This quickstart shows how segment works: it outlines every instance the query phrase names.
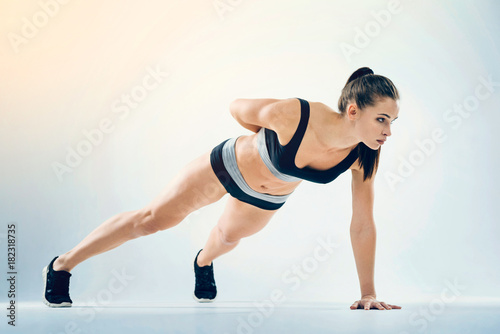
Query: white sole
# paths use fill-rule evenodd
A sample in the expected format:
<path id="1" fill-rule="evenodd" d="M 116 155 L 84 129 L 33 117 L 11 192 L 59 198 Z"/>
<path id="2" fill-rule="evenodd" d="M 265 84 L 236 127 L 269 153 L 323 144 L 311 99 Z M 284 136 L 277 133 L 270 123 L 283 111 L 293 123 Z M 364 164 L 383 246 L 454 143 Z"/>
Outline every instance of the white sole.
<path id="1" fill-rule="evenodd" d="M 50 303 L 50 302 L 46 300 L 45 295 L 47 278 L 48 266 L 46 266 L 42 271 L 42 277 L 44 281 L 44 288 L 42 296 L 43 296 L 43 300 L 44 304 L 50 307 L 58 308 L 63 307 L 71 307 L 72 305 L 72 303 L 66 302 L 59 304 Z"/>
<path id="2" fill-rule="evenodd" d="M 193 292 L 193 298 L 200 303 L 209 303 L 215 301 L 217 298 L 217 296 L 213 299 L 197 298 Z"/>

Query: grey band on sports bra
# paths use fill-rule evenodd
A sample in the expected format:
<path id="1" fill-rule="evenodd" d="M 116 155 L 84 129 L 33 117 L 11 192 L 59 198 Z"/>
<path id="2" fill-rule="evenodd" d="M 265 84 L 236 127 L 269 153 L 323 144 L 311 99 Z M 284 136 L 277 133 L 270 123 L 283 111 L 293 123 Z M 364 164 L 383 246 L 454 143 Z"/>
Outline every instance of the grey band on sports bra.
<path id="1" fill-rule="evenodd" d="M 260 155 L 263 161 L 273 175 L 282 180 L 288 182 L 294 182 L 302 180 L 296 177 L 285 174 L 282 173 L 275 168 L 270 158 L 269 153 L 266 146 L 265 132 L 265 128 L 261 128 L 258 133 L 257 139 L 259 155 Z"/>
<path id="2" fill-rule="evenodd" d="M 286 201 L 291 194 L 283 195 L 272 195 L 268 194 L 260 193 L 254 190 L 247 184 L 242 175 L 237 165 L 235 150 L 235 144 L 238 137 L 229 139 L 224 145 L 222 151 L 222 159 L 225 167 L 231 177 L 241 190 L 250 196 L 266 201 L 273 203 L 282 203 Z"/>

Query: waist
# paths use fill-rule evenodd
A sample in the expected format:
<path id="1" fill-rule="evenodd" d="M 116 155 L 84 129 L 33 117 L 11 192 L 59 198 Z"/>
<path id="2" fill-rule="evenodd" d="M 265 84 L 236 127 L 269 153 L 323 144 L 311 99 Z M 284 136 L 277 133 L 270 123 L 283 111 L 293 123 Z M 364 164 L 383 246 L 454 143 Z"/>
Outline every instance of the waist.
<path id="1" fill-rule="evenodd" d="M 286 182 L 277 178 L 271 173 L 267 166 L 260 157 L 257 146 L 257 134 L 238 137 L 235 143 L 235 151 L 237 164 L 246 182 L 248 183 L 250 187 L 260 192 L 276 195 L 281 195 L 288 194 L 294 191 L 301 182 Z"/>

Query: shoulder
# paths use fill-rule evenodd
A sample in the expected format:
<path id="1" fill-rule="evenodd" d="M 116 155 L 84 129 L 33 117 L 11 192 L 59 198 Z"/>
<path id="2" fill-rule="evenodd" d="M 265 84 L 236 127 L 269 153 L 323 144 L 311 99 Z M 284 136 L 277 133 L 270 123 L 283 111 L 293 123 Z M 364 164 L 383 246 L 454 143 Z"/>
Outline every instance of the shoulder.
<path id="1" fill-rule="evenodd" d="M 296 119 L 300 119 L 302 107 L 301 101 L 297 98 L 289 98 L 280 100 L 273 105 L 277 111 L 281 112 L 283 117 L 287 118 Z M 312 113 L 315 113 L 323 115 L 326 114 L 334 113 L 336 112 L 325 104 L 320 102 L 315 102 L 301 99 L 306 102 L 309 107 L 309 111 Z"/>
<path id="2" fill-rule="evenodd" d="M 286 122 L 285 124 L 285 128 L 292 128 L 294 132 L 301 118 L 302 105 L 299 98 L 290 98 L 285 100 L 281 100 L 280 103 L 281 115 Z M 336 112 L 325 104 L 320 102 L 310 101 L 303 99 L 302 100 L 306 102 L 309 107 L 309 122 L 324 122 L 332 113 Z"/>
<path id="3" fill-rule="evenodd" d="M 364 178 L 365 170 L 363 167 L 360 167 L 360 159 L 359 156 L 349 168 L 351 170 L 353 183 L 358 184 L 373 184 L 378 169 L 376 167 L 373 171 L 372 175 L 365 180 Z"/>
<path id="4" fill-rule="evenodd" d="M 323 131 L 324 126 L 332 121 L 332 116 L 337 116 L 340 114 L 334 110 L 327 105 L 321 102 L 317 102 L 309 101 L 310 111 L 310 119 L 309 121 L 315 130 Z"/>
<path id="5" fill-rule="evenodd" d="M 281 100 L 274 104 L 276 119 L 273 125 L 274 129 L 279 135 L 279 137 L 283 139 L 283 142 L 287 142 L 292 138 L 298 127 L 302 116 L 302 106 L 299 98 L 289 98 Z M 326 105 L 320 102 L 315 102 L 302 99 L 308 103 L 310 113 L 308 123 L 309 126 L 315 129 L 321 128 L 321 124 L 324 124 L 330 114 L 331 113 L 336 113 Z"/>
<path id="6" fill-rule="evenodd" d="M 363 173 L 364 172 L 362 167 L 360 167 L 360 159 L 358 156 L 357 159 L 353 162 L 349 168 L 351 171 L 355 172 L 359 172 Z M 355 149 L 357 149 L 356 147 Z"/>
<path id="7" fill-rule="evenodd" d="M 300 121 L 301 115 L 301 104 L 298 98 L 290 98 L 286 99 L 282 99 L 272 105 L 273 113 L 275 117 L 273 121 L 273 130 L 279 133 L 287 133 L 290 131 L 294 132 L 297 126 Z"/>
<path id="8" fill-rule="evenodd" d="M 302 104 L 299 98 L 292 98 L 284 99 L 275 104 L 276 111 L 275 115 L 279 115 L 279 121 L 274 124 L 276 131 L 282 134 L 283 137 L 292 137 L 297 129 L 302 117 Z M 330 112 L 331 108 L 320 102 L 313 102 L 300 98 L 308 104 L 309 108 L 309 117 L 308 124 L 312 124 L 321 123 L 326 118 L 323 116 Z"/>

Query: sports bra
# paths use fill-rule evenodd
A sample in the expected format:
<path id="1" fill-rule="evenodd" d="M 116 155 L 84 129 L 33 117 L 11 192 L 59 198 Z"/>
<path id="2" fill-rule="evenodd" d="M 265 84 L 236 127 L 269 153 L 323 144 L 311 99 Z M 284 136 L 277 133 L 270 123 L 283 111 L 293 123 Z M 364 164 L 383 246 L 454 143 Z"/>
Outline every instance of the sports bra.
<path id="1" fill-rule="evenodd" d="M 289 143 L 283 146 L 279 143 L 277 133 L 271 129 L 263 128 L 260 129 L 257 140 L 259 153 L 262 159 L 271 172 L 277 177 L 284 181 L 291 182 L 302 180 L 307 180 L 312 182 L 325 184 L 334 180 L 354 163 L 358 157 L 358 153 L 357 146 L 352 150 L 345 159 L 335 166 L 327 170 L 322 171 L 307 167 L 299 168 L 295 165 L 295 157 L 306 130 L 310 114 L 310 110 L 309 103 L 305 100 L 297 98 L 300 102 L 301 106 L 301 116 L 299 124 L 292 138 Z"/>

